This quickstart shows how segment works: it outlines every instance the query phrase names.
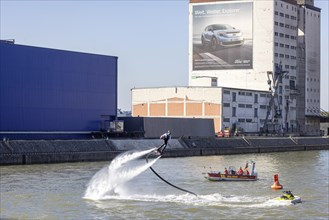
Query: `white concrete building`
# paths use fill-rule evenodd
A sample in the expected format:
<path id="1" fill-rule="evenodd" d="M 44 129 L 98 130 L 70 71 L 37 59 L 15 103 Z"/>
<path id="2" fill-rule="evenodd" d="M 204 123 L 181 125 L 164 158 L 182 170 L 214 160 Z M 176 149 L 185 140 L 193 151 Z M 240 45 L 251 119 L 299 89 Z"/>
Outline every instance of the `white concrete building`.
<path id="1" fill-rule="evenodd" d="M 300 127 L 300 131 L 302 134 L 315 135 L 320 135 L 320 79 L 320 50 L 321 52 L 320 43 L 320 25 L 321 13 L 319 8 L 313 7 L 313 1 L 308 1 L 309 4 L 299 6 L 298 27 L 298 43 L 297 50 L 298 54 L 297 69 L 298 73 L 297 78 L 297 87 L 300 92 L 300 96 L 297 96 L 297 120 Z M 299 1 L 300 3 L 304 3 L 304 1 Z"/>
<path id="2" fill-rule="evenodd" d="M 269 120 L 275 130 L 282 129 L 287 132 L 299 132 L 303 134 L 319 135 L 320 130 L 318 117 L 320 109 L 320 9 L 315 7 L 313 0 L 306 1 L 294 0 L 272 0 L 267 1 L 249 0 L 242 1 L 212 0 L 190 0 L 189 27 L 189 86 L 217 86 L 268 91 L 270 85 L 274 99 L 270 106 L 274 112 Z M 243 44 L 239 41 L 243 35 Z M 221 25 L 227 26 L 222 29 Z M 270 78 L 270 84 L 267 83 Z"/>

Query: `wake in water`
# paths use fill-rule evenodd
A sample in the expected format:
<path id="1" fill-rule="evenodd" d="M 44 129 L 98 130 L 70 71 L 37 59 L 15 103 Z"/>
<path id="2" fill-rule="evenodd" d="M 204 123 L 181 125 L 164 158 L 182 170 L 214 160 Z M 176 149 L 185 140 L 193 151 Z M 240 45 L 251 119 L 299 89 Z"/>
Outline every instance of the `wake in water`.
<path id="1" fill-rule="evenodd" d="M 208 206 L 231 207 L 245 207 L 256 208 L 291 205 L 290 202 L 276 200 L 263 197 L 231 196 L 224 196 L 218 193 L 207 195 L 200 195 L 196 196 L 192 194 L 172 195 L 161 196 L 159 195 L 144 195 L 127 193 L 124 186 L 127 182 L 140 174 L 152 166 L 161 156 L 159 156 L 145 164 L 137 165 L 132 165 L 129 163 L 148 154 L 157 149 L 157 148 L 152 149 L 139 152 L 133 151 L 126 152 L 117 156 L 110 164 L 99 171 L 93 176 L 89 183 L 84 196 L 85 199 L 98 200 L 112 199 L 121 200 L 146 201 L 155 202 L 168 202 L 179 203 L 198 206 Z"/>
<path id="2" fill-rule="evenodd" d="M 113 195 L 108 197 L 109 199 L 118 200 L 124 200 L 150 202 L 167 203 L 171 203 L 203 207 L 211 206 L 216 207 L 242 208 L 266 208 L 284 206 L 289 206 L 293 204 L 291 202 L 281 201 L 273 199 L 266 197 L 259 197 L 237 196 L 224 196 L 218 193 L 206 195 L 198 195 L 197 197 L 192 194 L 186 193 L 188 194 L 176 195 L 164 195 L 166 196 L 158 195 L 143 195 L 137 194 L 121 196 Z"/>
<path id="3" fill-rule="evenodd" d="M 98 200 L 105 199 L 109 196 L 118 194 L 123 190 L 122 187 L 125 183 L 137 176 L 143 172 L 155 163 L 161 156 L 159 156 L 152 161 L 148 163 L 142 165 L 136 166 L 130 166 L 129 162 L 140 158 L 152 152 L 157 148 L 152 149 L 139 152 L 131 151 L 126 152 L 117 156 L 110 164 L 110 165 L 103 168 L 95 174 L 89 183 L 84 196 L 85 199 Z"/>

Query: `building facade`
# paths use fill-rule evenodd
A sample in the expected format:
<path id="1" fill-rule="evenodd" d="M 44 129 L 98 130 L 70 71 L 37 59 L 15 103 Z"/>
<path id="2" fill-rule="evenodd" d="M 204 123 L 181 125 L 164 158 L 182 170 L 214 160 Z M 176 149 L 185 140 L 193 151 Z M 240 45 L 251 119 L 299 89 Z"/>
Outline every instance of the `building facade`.
<path id="1" fill-rule="evenodd" d="M 265 127 L 271 124 L 271 128 L 277 132 L 281 130 L 288 132 L 297 132 L 303 135 L 320 135 L 320 121 L 319 117 L 320 109 L 320 22 L 321 14 L 320 9 L 314 6 L 314 1 L 288 0 L 256 1 L 258 0 L 234 1 L 220 0 L 216 1 L 210 0 L 190 0 L 189 27 L 189 86 L 218 86 L 249 90 L 271 91 L 273 97 L 269 101 L 267 108 L 271 109 L 272 116 L 266 119 L 259 127 Z"/>
<path id="2" fill-rule="evenodd" d="M 4 41 L 0 41 L 0 138 L 18 139 L 71 138 L 79 136 L 88 136 L 91 132 L 100 130 L 101 115 L 106 115 L 115 120 L 117 113 L 117 57 L 76 52 L 20 45 Z"/>
<path id="3" fill-rule="evenodd" d="M 321 54 L 320 39 L 320 23 L 321 13 L 320 9 L 313 6 L 313 1 L 299 1 L 300 5 L 299 9 L 298 24 L 298 38 L 297 55 L 298 59 L 297 64 L 298 70 L 297 87 L 301 94 L 300 96 L 297 96 L 297 120 L 300 127 L 300 133 L 305 134 L 318 135 L 319 133 L 321 111 L 320 106 L 320 58 Z"/>
<path id="4" fill-rule="evenodd" d="M 267 115 L 272 116 L 267 107 L 271 94 L 268 92 L 253 90 L 247 90 L 223 87 L 167 87 L 163 88 L 136 88 L 132 89 L 132 117 L 149 117 L 192 118 L 200 118 L 213 119 L 215 132 L 217 133 L 226 129 L 233 131 L 237 130 L 244 132 L 257 132 L 261 131 L 260 124 L 264 123 Z"/>

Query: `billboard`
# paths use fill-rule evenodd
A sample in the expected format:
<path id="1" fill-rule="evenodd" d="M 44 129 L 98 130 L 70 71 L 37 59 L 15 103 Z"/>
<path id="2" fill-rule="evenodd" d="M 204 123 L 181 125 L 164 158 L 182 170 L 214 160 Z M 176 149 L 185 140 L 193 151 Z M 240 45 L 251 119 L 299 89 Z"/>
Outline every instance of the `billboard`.
<path id="1" fill-rule="evenodd" d="M 192 59 L 193 67 L 193 71 L 206 70 L 244 69 L 253 69 L 253 27 L 252 23 L 253 9 L 253 2 L 229 2 L 231 3 L 197 4 L 192 6 L 193 38 L 193 54 Z"/>

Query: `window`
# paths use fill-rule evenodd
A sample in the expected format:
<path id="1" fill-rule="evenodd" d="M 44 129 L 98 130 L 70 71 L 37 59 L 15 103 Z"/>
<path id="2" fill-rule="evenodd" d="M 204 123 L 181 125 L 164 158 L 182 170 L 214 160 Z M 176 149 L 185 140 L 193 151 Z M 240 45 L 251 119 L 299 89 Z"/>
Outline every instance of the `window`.
<path id="1" fill-rule="evenodd" d="M 238 107 L 241 108 L 245 108 L 247 106 L 244 104 L 238 104 Z"/>
<path id="2" fill-rule="evenodd" d="M 246 92 L 246 96 L 252 96 L 252 93 L 250 92 Z"/>
<path id="3" fill-rule="evenodd" d="M 224 117 L 223 122 L 230 122 L 230 118 L 225 118 Z"/>
<path id="4" fill-rule="evenodd" d="M 252 119 L 246 119 L 246 122 L 250 123 L 251 121 L 252 123 Z"/>
<path id="5" fill-rule="evenodd" d="M 246 104 L 246 108 L 252 108 L 252 104 Z"/>
<path id="6" fill-rule="evenodd" d="M 238 122 L 245 122 L 245 119 L 240 118 L 239 117 Z"/>
<path id="7" fill-rule="evenodd" d="M 245 92 L 238 92 L 239 95 L 244 96 L 245 94 Z"/>
<path id="8" fill-rule="evenodd" d="M 236 107 L 232 107 L 232 117 L 235 117 L 236 115 Z"/>
<path id="9" fill-rule="evenodd" d="M 230 103 L 223 103 L 223 106 L 226 107 L 230 107 Z"/>
<path id="10" fill-rule="evenodd" d="M 236 92 L 232 92 L 232 98 L 233 102 L 236 102 Z"/>
<path id="11" fill-rule="evenodd" d="M 211 87 L 217 87 L 217 78 L 216 77 L 212 77 L 211 80 Z"/>
<path id="12" fill-rule="evenodd" d="M 254 108 L 254 117 L 258 117 L 258 108 Z"/>
<path id="13" fill-rule="evenodd" d="M 280 43 L 280 47 L 284 47 L 284 44 L 282 43 Z"/>
<path id="14" fill-rule="evenodd" d="M 224 90 L 224 92 L 222 93 L 226 94 L 230 94 L 230 91 L 228 90 Z"/>
<path id="15" fill-rule="evenodd" d="M 295 81 L 294 80 L 291 80 L 289 81 L 290 89 L 295 89 Z"/>
<path id="16" fill-rule="evenodd" d="M 254 103 L 258 103 L 258 94 L 254 94 Z"/>
<path id="17" fill-rule="evenodd" d="M 260 109 L 266 109 L 266 105 L 260 105 Z"/>

